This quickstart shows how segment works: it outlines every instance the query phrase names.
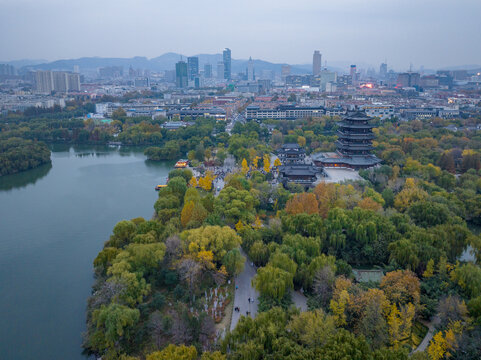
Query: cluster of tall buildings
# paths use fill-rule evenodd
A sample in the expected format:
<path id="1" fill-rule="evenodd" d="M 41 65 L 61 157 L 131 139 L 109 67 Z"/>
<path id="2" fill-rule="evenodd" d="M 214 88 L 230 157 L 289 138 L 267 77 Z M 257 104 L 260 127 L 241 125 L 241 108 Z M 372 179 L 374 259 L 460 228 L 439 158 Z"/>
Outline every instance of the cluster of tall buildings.
<path id="1" fill-rule="evenodd" d="M 186 62 L 182 60 L 176 63 L 175 72 L 176 86 L 179 88 L 185 88 L 190 84 L 188 83 L 193 81 L 194 87 L 199 87 L 200 77 L 199 57 L 188 57 Z M 232 77 L 232 69 L 231 50 L 227 47 L 223 52 L 223 61 L 217 63 L 217 79 L 230 81 Z M 213 71 L 212 64 L 205 64 L 203 77 L 208 79 L 213 77 Z"/>
<path id="2" fill-rule="evenodd" d="M 35 88 L 36 92 L 41 93 L 49 94 L 53 92 L 67 93 L 70 92 L 76 92 L 80 91 L 80 75 L 76 73 L 61 71 L 47 71 L 39 70 L 35 72 L 34 80 L 35 78 Z"/>
<path id="3" fill-rule="evenodd" d="M 7 64 L 0 64 L 0 75 L 11 76 L 16 75 L 16 71 L 14 66 Z"/>

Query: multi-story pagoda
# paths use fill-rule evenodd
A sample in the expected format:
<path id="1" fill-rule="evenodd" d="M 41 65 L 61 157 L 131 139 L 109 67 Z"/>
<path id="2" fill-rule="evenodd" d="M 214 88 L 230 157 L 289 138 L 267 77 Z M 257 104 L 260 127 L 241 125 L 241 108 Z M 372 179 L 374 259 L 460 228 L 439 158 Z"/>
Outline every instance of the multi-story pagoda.
<path id="1" fill-rule="evenodd" d="M 374 136 L 372 130 L 375 126 L 370 123 L 371 118 L 367 116 L 365 112 L 361 111 L 355 111 L 347 114 L 342 121 L 338 123 L 339 128 L 337 133 L 338 137 L 336 144 L 337 152 L 333 154 L 322 154 L 313 160 L 317 165 L 321 165 L 325 167 L 345 167 L 355 169 L 369 168 L 378 164 L 382 161 L 370 152 L 373 148 L 372 143 Z"/>

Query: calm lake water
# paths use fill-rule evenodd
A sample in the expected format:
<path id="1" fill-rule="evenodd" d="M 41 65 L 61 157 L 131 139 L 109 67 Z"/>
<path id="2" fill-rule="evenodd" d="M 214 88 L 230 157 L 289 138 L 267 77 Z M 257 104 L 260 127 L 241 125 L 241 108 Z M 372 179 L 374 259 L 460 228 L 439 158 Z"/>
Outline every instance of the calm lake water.
<path id="1" fill-rule="evenodd" d="M 86 302 L 93 280 L 93 260 L 111 234 L 111 230 L 118 221 L 140 216 L 149 219 L 153 214 L 153 205 L 156 199 L 155 185 L 161 182 L 172 168 L 173 163 L 154 163 L 147 161 L 141 150 L 113 150 L 106 148 L 73 148 L 53 149 L 52 164 L 19 174 L 0 178 L 0 357 L 4 360 L 43 359 L 83 359 L 81 346 L 82 334 L 85 330 L 85 314 Z"/>

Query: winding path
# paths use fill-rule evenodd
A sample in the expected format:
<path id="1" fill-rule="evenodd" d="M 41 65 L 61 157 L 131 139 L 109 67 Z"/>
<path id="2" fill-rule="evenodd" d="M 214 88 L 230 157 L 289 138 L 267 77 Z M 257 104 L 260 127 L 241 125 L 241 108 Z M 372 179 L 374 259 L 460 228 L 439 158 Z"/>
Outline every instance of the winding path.
<path id="1" fill-rule="evenodd" d="M 436 326 L 440 323 L 440 318 L 436 315 L 428 322 L 422 322 L 424 325 L 428 327 L 428 331 L 425 336 L 421 343 L 419 345 L 413 352 L 413 353 L 417 352 L 421 352 L 425 350 L 428 346 L 436 330 Z"/>

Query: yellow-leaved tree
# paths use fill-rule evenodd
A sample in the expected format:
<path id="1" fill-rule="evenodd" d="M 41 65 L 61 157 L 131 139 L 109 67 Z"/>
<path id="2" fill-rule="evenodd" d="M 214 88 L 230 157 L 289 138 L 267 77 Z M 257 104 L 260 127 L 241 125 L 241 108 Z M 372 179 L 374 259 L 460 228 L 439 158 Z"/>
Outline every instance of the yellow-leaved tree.
<path id="1" fill-rule="evenodd" d="M 440 332 L 436 333 L 433 338 L 427 350 L 430 360 L 439 360 L 443 358 L 447 351 L 447 344 L 446 340 L 443 336 L 443 334 L 441 330 Z"/>
<path id="2" fill-rule="evenodd" d="M 339 295 L 335 298 L 331 299 L 330 304 L 330 308 L 334 316 L 335 322 L 337 326 L 341 326 L 346 325 L 346 312 L 345 314 L 346 306 L 349 301 L 349 294 L 346 290 L 342 290 Z"/>
<path id="3" fill-rule="evenodd" d="M 249 169 L 247 162 L 248 161 L 244 158 L 242 161 L 241 165 L 242 167 L 242 172 L 245 176 L 248 173 Z"/>
<path id="4" fill-rule="evenodd" d="M 267 173 L 271 172 L 270 171 L 270 158 L 268 154 L 265 154 L 263 158 L 264 167 L 264 171 Z"/>
<path id="5" fill-rule="evenodd" d="M 189 360 L 193 360 L 197 359 L 197 349 L 193 346 L 188 347 L 184 345 L 176 345 L 170 344 L 165 348 L 161 351 L 159 351 L 152 353 L 145 358 L 148 360 L 172 360 L 176 359 Z"/>
<path id="6" fill-rule="evenodd" d="M 434 260 L 432 259 L 430 259 L 427 264 L 426 269 L 423 274 L 423 277 L 426 278 L 432 277 L 434 274 Z"/>
<path id="7" fill-rule="evenodd" d="M 244 226 L 241 220 L 239 220 L 235 225 L 236 230 L 239 231 L 243 229 L 244 227 Z"/>
<path id="8" fill-rule="evenodd" d="M 401 339 L 400 329 L 401 325 L 400 314 L 395 304 L 392 304 L 391 307 L 387 320 L 388 326 L 388 331 L 390 340 L 390 344 L 396 347 Z"/>
<path id="9" fill-rule="evenodd" d="M 258 229 L 260 229 L 262 227 L 262 223 L 258 215 L 256 215 L 256 218 L 253 225 L 253 228 Z"/>
<path id="10" fill-rule="evenodd" d="M 207 191 L 210 191 L 212 188 L 213 181 L 215 178 L 215 177 L 211 171 L 207 171 L 205 176 L 202 179 L 202 181 L 199 181 L 199 186 L 203 189 Z"/>
<path id="11" fill-rule="evenodd" d="M 260 159 L 260 157 L 259 156 L 255 156 L 253 159 L 253 167 L 256 169 L 258 169 L 258 162 Z"/>
<path id="12" fill-rule="evenodd" d="M 190 221 L 191 220 L 194 207 L 194 202 L 192 201 L 187 201 L 189 202 L 185 203 L 183 208 L 181 212 L 181 223 L 184 228 L 185 228 Z"/>
<path id="13" fill-rule="evenodd" d="M 302 136 L 298 136 L 297 141 L 300 147 L 305 147 L 306 143 L 306 138 Z"/>
<path id="14" fill-rule="evenodd" d="M 195 176 L 193 176 L 190 181 L 189 184 L 190 186 L 195 188 L 196 187 L 198 186 L 197 179 Z"/>
<path id="15" fill-rule="evenodd" d="M 427 198 L 428 196 L 427 192 L 419 188 L 415 183 L 413 178 L 407 178 L 404 186 L 402 191 L 397 194 L 395 198 L 394 203 L 395 208 L 402 212 L 406 210 L 410 205 L 417 201 L 423 200 Z"/>

